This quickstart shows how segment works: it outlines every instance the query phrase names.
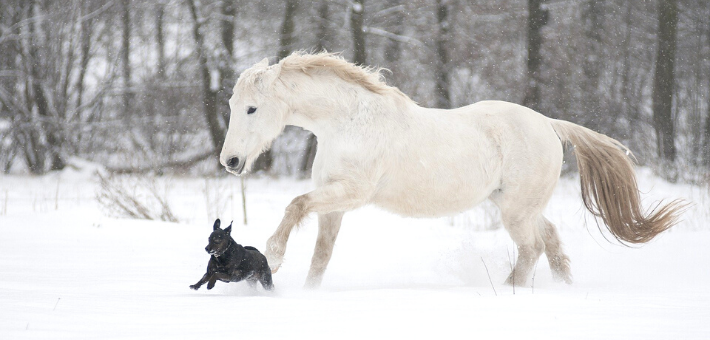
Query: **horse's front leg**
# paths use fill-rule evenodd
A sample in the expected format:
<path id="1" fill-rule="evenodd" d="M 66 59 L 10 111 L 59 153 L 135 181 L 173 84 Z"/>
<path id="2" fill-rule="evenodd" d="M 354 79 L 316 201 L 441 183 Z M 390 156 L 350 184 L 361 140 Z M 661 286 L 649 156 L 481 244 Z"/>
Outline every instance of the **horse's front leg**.
<path id="1" fill-rule="evenodd" d="M 319 230 L 311 265 L 306 281 L 306 287 L 311 288 L 316 288 L 320 286 L 322 281 L 323 275 L 331 258 L 335 241 L 338 235 L 344 213 L 339 211 L 325 214 L 318 214 Z"/>
<path id="2" fill-rule="evenodd" d="M 269 265 L 273 273 L 277 271 L 282 263 L 287 241 L 294 226 L 298 224 L 311 212 L 316 212 L 320 214 L 326 214 L 334 212 L 343 212 L 357 208 L 365 204 L 371 196 L 375 186 L 338 181 L 327 184 L 309 193 L 297 197 L 290 203 L 280 224 L 275 232 L 267 242 L 265 254 Z M 330 248 L 328 253 L 332 250 L 332 246 L 340 224 L 338 220 L 336 232 L 331 237 L 326 235 L 323 231 L 319 231 L 319 240 L 322 246 L 316 245 L 316 252 Z M 329 253 L 325 260 L 319 275 L 323 272 L 330 258 Z M 311 272 L 316 269 L 312 264 Z M 332 242 L 326 240 L 332 238 Z M 322 261 L 315 261 L 322 264 Z"/>

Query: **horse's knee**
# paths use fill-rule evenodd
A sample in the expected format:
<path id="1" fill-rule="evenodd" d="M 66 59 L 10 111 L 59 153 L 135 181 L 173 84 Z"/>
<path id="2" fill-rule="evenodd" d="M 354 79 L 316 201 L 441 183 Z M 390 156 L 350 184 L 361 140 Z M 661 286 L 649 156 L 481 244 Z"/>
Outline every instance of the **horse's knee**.
<path id="1" fill-rule="evenodd" d="M 269 238 L 266 245 L 264 256 L 265 255 L 268 264 L 272 272 L 276 272 L 280 267 L 283 261 L 283 257 L 285 252 L 285 240 L 281 240 L 276 234 Z"/>
<path id="2" fill-rule="evenodd" d="M 544 243 L 540 240 L 536 240 L 532 243 L 528 244 L 517 245 L 518 253 L 518 261 L 528 262 L 535 263 L 543 253 L 545 249 Z"/>

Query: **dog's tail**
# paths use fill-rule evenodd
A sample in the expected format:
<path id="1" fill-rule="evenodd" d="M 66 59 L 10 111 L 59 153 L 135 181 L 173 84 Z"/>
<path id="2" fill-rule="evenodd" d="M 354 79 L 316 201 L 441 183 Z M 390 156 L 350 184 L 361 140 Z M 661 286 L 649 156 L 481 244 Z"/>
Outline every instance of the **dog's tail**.
<path id="1" fill-rule="evenodd" d="M 678 223 L 680 215 L 688 205 L 683 200 L 675 200 L 667 204 L 657 203 L 654 208 L 647 212 L 643 211 L 632 160 L 633 155 L 624 145 L 612 138 L 567 121 L 551 120 L 551 124 L 562 142 L 572 144 L 577 160 L 581 183 L 582 198 L 585 206 L 593 215 L 602 219 L 607 228 L 617 240 L 624 244 L 646 243 L 662 232 Z"/>

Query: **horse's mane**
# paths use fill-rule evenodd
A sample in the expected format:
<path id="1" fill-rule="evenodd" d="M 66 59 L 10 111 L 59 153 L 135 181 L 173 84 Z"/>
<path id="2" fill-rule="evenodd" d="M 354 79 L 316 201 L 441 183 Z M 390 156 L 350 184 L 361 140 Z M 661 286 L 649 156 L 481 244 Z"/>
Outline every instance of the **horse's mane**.
<path id="1" fill-rule="evenodd" d="M 300 71 L 306 73 L 317 70 L 327 70 L 344 80 L 351 83 L 357 84 L 372 92 L 380 94 L 386 94 L 391 93 L 402 96 L 411 101 L 411 99 L 395 87 L 387 85 L 382 74 L 383 68 L 359 66 L 349 62 L 338 54 L 334 53 L 322 52 L 314 54 L 310 54 L 305 52 L 295 52 L 280 61 L 281 71 Z"/>

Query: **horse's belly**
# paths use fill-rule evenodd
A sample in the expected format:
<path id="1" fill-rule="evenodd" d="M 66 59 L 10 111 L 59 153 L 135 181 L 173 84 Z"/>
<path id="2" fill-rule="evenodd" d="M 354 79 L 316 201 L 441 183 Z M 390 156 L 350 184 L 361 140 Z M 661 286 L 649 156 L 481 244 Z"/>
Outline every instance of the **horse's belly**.
<path id="1" fill-rule="evenodd" d="M 428 185 L 424 183 L 406 188 L 389 187 L 385 190 L 379 191 L 375 196 L 372 202 L 376 205 L 391 212 L 410 217 L 437 217 L 446 216 L 462 212 L 470 209 L 487 198 L 495 188 L 492 184 L 474 183 L 467 181 L 454 183 L 440 183 L 433 185 Z"/>

